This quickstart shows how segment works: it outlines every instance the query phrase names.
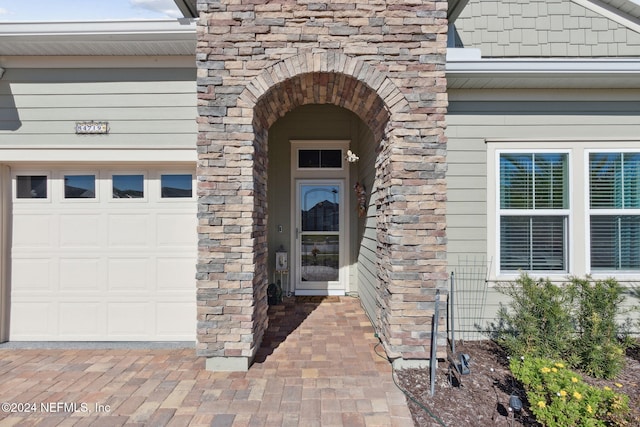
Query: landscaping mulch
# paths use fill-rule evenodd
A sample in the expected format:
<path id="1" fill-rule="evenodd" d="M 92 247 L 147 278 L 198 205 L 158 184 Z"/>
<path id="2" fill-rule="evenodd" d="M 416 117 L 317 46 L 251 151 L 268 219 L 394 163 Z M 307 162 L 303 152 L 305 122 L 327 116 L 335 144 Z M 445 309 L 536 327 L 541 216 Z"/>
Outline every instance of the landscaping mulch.
<path id="1" fill-rule="evenodd" d="M 470 356 L 469 375 L 451 375 L 451 364 L 440 360 L 436 372 L 435 395 L 430 395 L 430 376 L 429 369 L 407 369 L 397 371 L 398 383 L 411 397 L 407 399 L 416 427 L 432 427 L 443 426 L 452 427 L 519 426 L 536 427 L 540 426 L 531 413 L 522 388 L 513 378 L 508 368 L 508 360 L 501 348 L 491 341 L 476 341 L 456 344 L 456 355 L 465 354 Z M 640 340 L 637 347 L 627 351 L 626 366 L 622 373 L 613 380 L 596 380 L 583 375 L 585 382 L 603 387 L 607 385 L 630 396 L 630 405 L 634 418 L 629 426 L 640 426 Z M 509 401 L 512 394 L 518 395 L 524 405 L 521 411 L 515 412 L 509 409 Z"/>

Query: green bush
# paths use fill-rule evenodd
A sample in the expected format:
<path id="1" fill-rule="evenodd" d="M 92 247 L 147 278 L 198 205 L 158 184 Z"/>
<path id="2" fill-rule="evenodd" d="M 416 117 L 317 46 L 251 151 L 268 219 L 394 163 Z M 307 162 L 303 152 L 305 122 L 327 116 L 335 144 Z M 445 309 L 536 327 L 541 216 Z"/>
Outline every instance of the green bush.
<path id="1" fill-rule="evenodd" d="M 508 306 L 501 305 L 498 312 L 498 323 L 491 324 L 492 336 L 510 355 L 544 356 L 553 358 L 564 359 L 570 354 L 575 330 L 568 308 L 571 301 L 570 296 L 546 279 L 535 280 L 524 273 L 513 283 L 502 285 L 497 289 L 511 298 Z"/>
<path id="2" fill-rule="evenodd" d="M 620 339 L 622 331 L 616 320 L 622 312 L 620 308 L 623 300 L 623 288 L 613 279 L 592 281 L 590 277 L 583 279 L 573 277 L 570 284 L 562 287 L 555 285 L 548 279 L 535 280 L 526 274 L 522 274 L 515 283 L 503 285 L 497 289 L 511 298 L 507 306 L 501 305 L 498 312 L 498 322 L 491 325 L 491 335 L 511 356 L 522 355 L 530 357 L 544 357 L 566 361 L 571 367 L 578 367 L 587 374 L 600 378 L 611 378 L 616 376 L 624 366 L 624 352 L 630 341 Z"/>
<path id="3" fill-rule="evenodd" d="M 624 426 L 628 425 L 630 412 L 628 404 L 629 400 L 628 395 L 616 393 L 609 387 L 598 388 L 584 383 L 578 374 L 566 368 L 565 364 L 561 362 L 555 362 L 546 358 L 532 358 L 526 357 L 520 360 L 513 358 L 510 363 L 510 368 L 515 378 L 524 385 L 531 411 L 535 416 L 537 421 L 547 427 L 601 427 Z"/>
<path id="4" fill-rule="evenodd" d="M 620 372 L 624 365 L 625 342 L 620 340 L 621 331 L 615 320 L 620 312 L 620 306 L 623 300 L 623 289 L 616 280 L 612 279 L 592 281 L 573 277 L 571 287 L 576 302 L 575 317 L 578 329 L 574 345 L 576 357 L 579 361 L 580 369 L 592 376 L 599 378 L 613 378 Z"/>

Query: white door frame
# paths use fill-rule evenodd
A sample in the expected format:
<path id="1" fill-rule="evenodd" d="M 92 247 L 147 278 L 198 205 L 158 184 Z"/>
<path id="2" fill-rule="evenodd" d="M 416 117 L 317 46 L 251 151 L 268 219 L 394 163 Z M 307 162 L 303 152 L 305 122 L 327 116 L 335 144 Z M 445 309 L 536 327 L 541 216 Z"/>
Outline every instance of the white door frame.
<path id="1" fill-rule="evenodd" d="M 295 257 L 294 261 L 295 265 L 293 277 L 294 290 L 297 295 L 344 295 L 346 287 L 345 281 L 346 277 L 345 255 L 347 248 L 345 240 L 347 234 L 345 232 L 345 214 L 344 210 L 345 198 L 344 180 L 328 179 L 301 179 L 296 181 L 296 190 L 295 197 L 297 205 L 294 231 L 295 235 Z M 307 234 L 314 235 L 314 232 L 306 233 L 302 232 L 302 218 L 300 206 L 302 196 L 301 191 L 303 186 L 313 186 L 315 185 L 321 186 L 324 185 L 338 187 L 339 195 L 337 201 L 339 205 L 339 228 L 337 232 L 317 232 L 319 236 L 324 233 L 331 234 L 338 234 L 339 244 L 339 250 L 338 264 L 339 268 L 337 281 L 316 281 L 302 282 L 302 238 L 303 234 Z"/>
<path id="2" fill-rule="evenodd" d="M 346 154 L 351 141 L 347 140 L 291 140 L 291 147 L 291 235 L 290 239 L 291 257 L 290 291 L 298 295 L 344 295 L 349 288 L 348 259 L 350 244 L 348 240 L 350 237 L 348 212 L 350 212 L 349 205 L 350 198 L 348 194 L 349 185 L 349 164 L 346 159 Z M 298 206 L 300 184 L 331 183 L 340 185 L 340 231 L 339 282 L 328 282 L 328 286 L 310 286 L 301 289 L 296 287 L 299 282 L 301 265 L 300 248 L 300 210 Z M 343 160 L 341 167 L 329 168 L 300 168 L 298 162 L 298 153 L 300 149 L 311 150 L 341 150 Z"/>

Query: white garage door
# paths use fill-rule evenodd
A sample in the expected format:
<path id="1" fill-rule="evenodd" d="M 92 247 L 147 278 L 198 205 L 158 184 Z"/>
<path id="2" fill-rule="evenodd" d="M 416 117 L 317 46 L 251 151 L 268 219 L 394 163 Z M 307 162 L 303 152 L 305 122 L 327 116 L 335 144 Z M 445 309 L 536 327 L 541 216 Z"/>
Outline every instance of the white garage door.
<path id="1" fill-rule="evenodd" d="M 197 205 L 194 188 L 194 172 L 192 168 L 181 169 L 143 166 L 122 168 L 114 167 L 93 168 L 59 167 L 28 169 L 12 168 L 13 188 L 11 298 L 10 340 L 73 340 L 108 341 L 141 340 L 145 341 L 194 340 L 196 325 L 195 278 Z"/>

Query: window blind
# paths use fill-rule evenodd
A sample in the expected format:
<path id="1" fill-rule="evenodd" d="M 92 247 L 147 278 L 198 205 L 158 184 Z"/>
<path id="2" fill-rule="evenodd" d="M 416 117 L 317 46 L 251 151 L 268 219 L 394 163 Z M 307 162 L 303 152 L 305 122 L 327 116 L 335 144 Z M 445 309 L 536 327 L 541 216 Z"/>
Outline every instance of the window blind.
<path id="1" fill-rule="evenodd" d="M 640 153 L 590 153 L 589 169 L 590 187 L 590 208 L 595 209 L 640 209 Z"/>
<path id="2" fill-rule="evenodd" d="M 569 203 L 568 198 L 568 165 L 566 153 L 501 153 L 500 159 L 500 268 L 504 271 L 531 270 L 548 271 L 567 271 L 567 228 Z M 550 215 L 549 210 L 557 211 L 557 215 Z"/>
<path id="3" fill-rule="evenodd" d="M 561 271 L 566 270 L 565 252 L 566 242 L 566 217 L 560 216 L 503 216 L 501 220 L 500 237 L 500 268 L 505 271 L 518 270 L 528 270 Z"/>
<path id="4" fill-rule="evenodd" d="M 634 215 L 633 210 L 640 208 L 640 153 L 612 152 L 608 153 L 589 153 L 589 190 L 591 214 L 590 219 L 590 254 L 591 268 L 595 270 L 640 270 L 640 215 Z"/>
<path id="5" fill-rule="evenodd" d="M 567 170 L 566 153 L 511 153 L 500 155 L 500 199 L 501 209 L 566 209 L 568 205 L 567 176 Z"/>

